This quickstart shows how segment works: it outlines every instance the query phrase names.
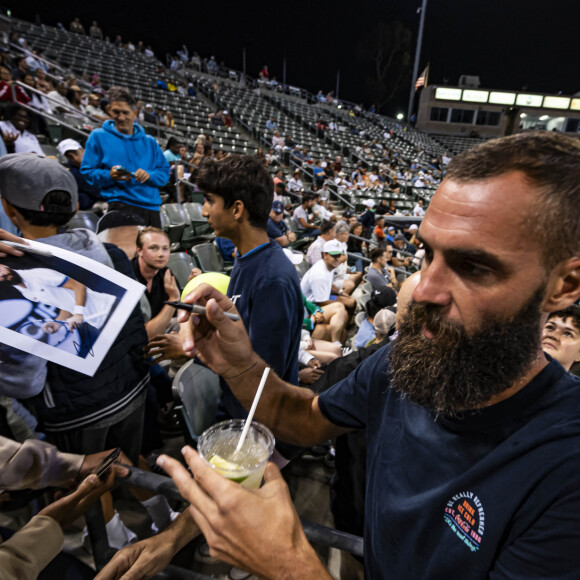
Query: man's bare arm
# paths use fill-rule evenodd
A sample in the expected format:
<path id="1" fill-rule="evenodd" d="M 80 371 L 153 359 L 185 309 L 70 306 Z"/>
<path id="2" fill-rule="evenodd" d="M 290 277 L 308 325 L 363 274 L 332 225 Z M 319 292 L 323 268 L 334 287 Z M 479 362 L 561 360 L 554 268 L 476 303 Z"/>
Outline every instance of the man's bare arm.
<path id="1" fill-rule="evenodd" d="M 186 298 L 186 302 L 206 305 L 206 316 L 191 315 L 180 311 L 179 320 L 182 324 L 183 349 L 187 356 L 197 356 L 210 368 L 225 379 L 240 402 L 246 409 L 250 407 L 266 364 L 253 350 L 247 333 L 241 321 L 234 322 L 224 316 L 224 311 L 237 313 L 234 305 L 229 299 L 207 284 L 202 284 Z M 330 422 L 323 416 L 318 404 L 318 397 L 310 390 L 294 386 L 281 379 L 271 371 L 254 418 L 270 427 L 278 438 L 297 445 L 309 446 L 332 438 L 348 431 Z"/>

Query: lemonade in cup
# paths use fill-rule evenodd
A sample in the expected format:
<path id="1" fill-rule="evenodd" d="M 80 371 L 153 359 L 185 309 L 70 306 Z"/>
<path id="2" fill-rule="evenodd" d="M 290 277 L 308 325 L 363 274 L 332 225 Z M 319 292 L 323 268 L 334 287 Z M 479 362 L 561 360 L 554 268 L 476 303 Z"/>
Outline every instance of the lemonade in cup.
<path id="1" fill-rule="evenodd" d="M 246 438 L 240 451 L 236 453 L 236 448 L 246 421 L 242 419 L 234 419 L 220 422 L 203 432 L 198 441 L 197 449 L 201 457 L 223 476 L 242 485 L 247 488 L 259 488 L 261 483 L 266 465 L 273 451 L 275 443 L 274 437 L 269 429 L 260 423 L 252 422 Z"/>

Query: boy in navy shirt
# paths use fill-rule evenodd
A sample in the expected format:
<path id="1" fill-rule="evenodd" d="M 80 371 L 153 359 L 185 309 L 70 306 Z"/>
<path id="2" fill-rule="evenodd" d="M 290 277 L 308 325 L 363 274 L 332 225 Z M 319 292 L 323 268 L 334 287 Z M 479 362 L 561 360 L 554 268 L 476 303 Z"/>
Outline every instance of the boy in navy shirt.
<path id="1" fill-rule="evenodd" d="M 253 347 L 281 377 L 293 384 L 298 384 L 298 354 L 303 314 L 302 297 L 296 270 L 284 254 L 280 245 L 267 237 L 267 225 L 273 198 L 273 182 L 263 165 L 250 156 L 232 156 L 219 162 L 207 160 L 198 172 L 197 186 L 205 193 L 205 202 L 202 211 L 217 236 L 231 240 L 238 251 L 227 294 L 235 304 L 248 331 Z M 247 413 L 232 394 L 226 382 L 222 379 L 222 399 L 219 412 L 223 418 L 244 418 Z"/>

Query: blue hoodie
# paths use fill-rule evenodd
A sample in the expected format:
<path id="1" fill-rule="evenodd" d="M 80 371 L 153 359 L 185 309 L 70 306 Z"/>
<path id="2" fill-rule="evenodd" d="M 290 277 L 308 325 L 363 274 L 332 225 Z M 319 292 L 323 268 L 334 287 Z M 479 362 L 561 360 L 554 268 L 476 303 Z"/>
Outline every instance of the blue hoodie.
<path id="1" fill-rule="evenodd" d="M 123 134 L 117 131 L 112 120 L 107 120 L 101 128 L 92 131 L 87 142 L 80 171 L 90 184 L 96 186 L 100 189 L 102 197 L 109 201 L 116 201 L 155 211 L 159 209 L 161 199 L 158 188 L 164 186 L 169 180 L 170 167 L 155 139 L 147 134 L 141 126 L 134 124 L 134 131 L 132 135 Z M 150 179 L 145 183 L 140 183 L 133 178 L 129 181 L 115 181 L 110 176 L 110 169 L 118 164 L 132 173 L 141 168 L 150 174 Z"/>

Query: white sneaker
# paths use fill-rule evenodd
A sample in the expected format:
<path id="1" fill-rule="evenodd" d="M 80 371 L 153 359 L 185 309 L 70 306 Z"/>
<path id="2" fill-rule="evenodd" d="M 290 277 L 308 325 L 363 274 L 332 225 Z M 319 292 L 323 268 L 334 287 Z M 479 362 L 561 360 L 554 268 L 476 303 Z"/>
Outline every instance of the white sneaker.
<path id="1" fill-rule="evenodd" d="M 124 524 L 116 510 L 115 511 L 114 516 L 106 525 L 106 529 L 109 547 L 119 550 L 124 547 L 137 541 L 138 541 L 138 536 Z M 83 530 L 83 546 L 87 552 L 92 553 L 92 549 L 87 528 L 86 525 Z"/>

